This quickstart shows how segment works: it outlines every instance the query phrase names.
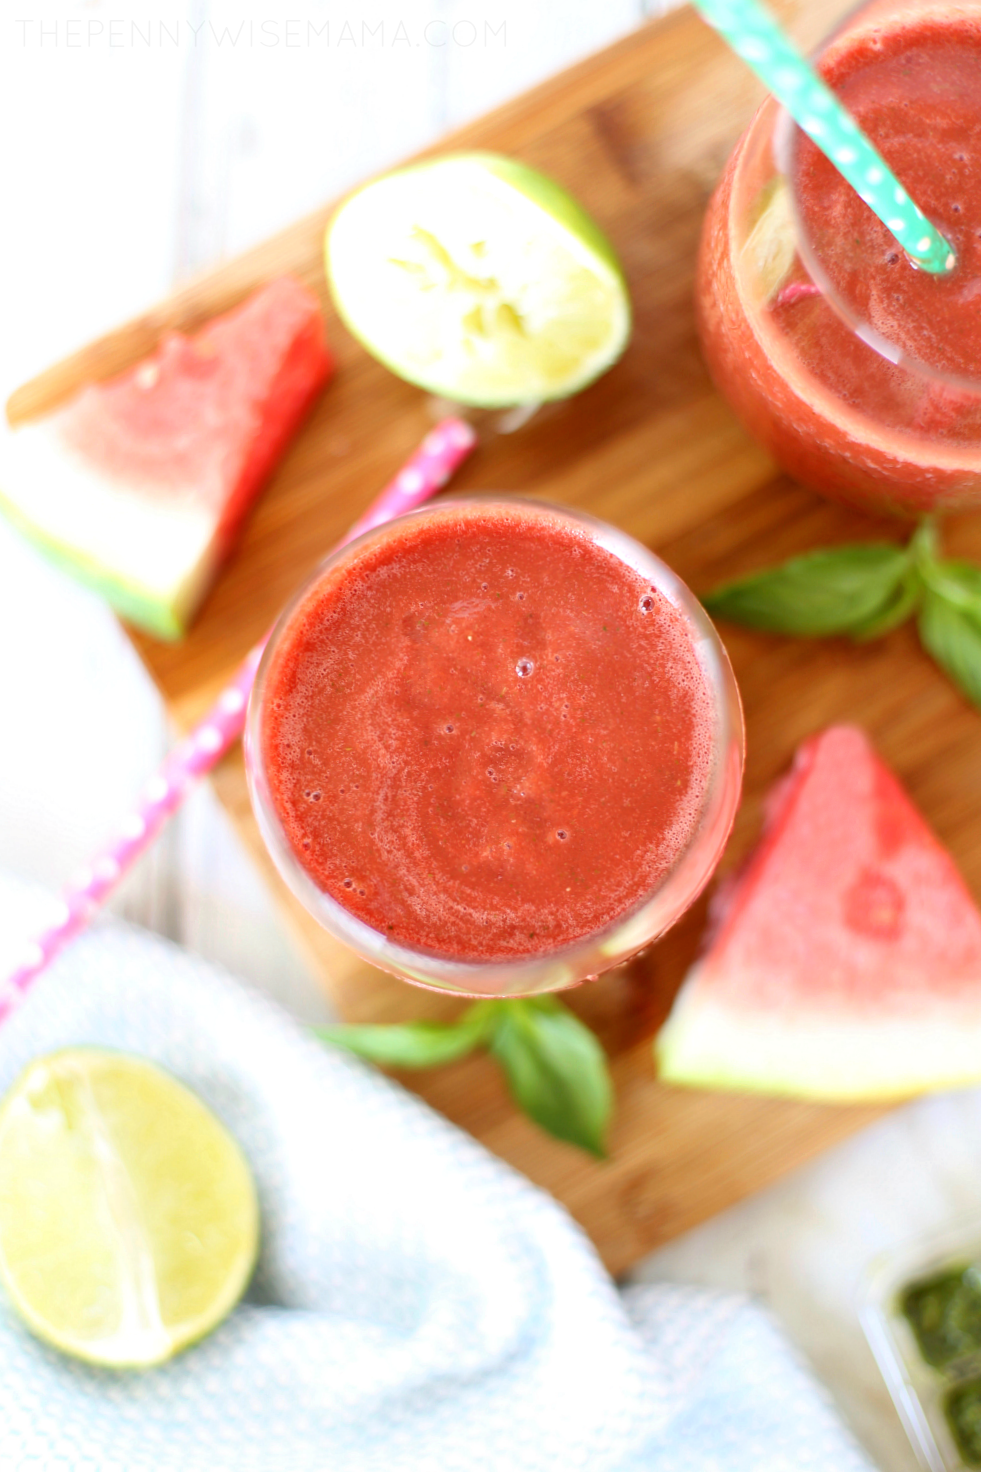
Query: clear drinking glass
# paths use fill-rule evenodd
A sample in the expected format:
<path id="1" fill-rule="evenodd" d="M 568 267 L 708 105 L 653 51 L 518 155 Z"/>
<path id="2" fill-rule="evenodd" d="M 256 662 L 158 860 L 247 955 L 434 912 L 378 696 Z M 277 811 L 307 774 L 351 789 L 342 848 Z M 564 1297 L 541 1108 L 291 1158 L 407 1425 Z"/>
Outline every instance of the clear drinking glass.
<path id="1" fill-rule="evenodd" d="M 802 189 L 813 188 L 815 148 L 772 97 L 763 104 L 732 155 L 708 208 L 699 256 L 696 305 L 703 348 L 715 382 L 749 429 L 791 475 L 819 491 L 862 508 L 912 514 L 981 505 L 981 196 L 976 185 L 981 152 L 981 0 L 875 0 L 856 9 L 820 47 L 814 60 L 849 106 L 847 71 L 856 57 L 879 56 L 874 122 L 891 115 L 892 140 L 867 125 L 891 167 L 957 252 L 959 265 L 950 279 L 930 278 L 911 263 L 872 212 L 853 200 L 861 216 L 853 230 L 840 230 L 835 214 L 805 207 Z M 924 38 L 939 36 L 938 26 L 950 42 L 940 64 L 925 61 Z M 905 68 L 897 48 L 911 48 Z"/>
<path id="2" fill-rule="evenodd" d="M 272 633 L 257 674 L 249 708 L 245 738 L 246 765 L 252 803 L 263 838 L 282 877 L 297 898 L 328 932 L 369 962 L 405 980 L 434 989 L 480 997 L 527 995 L 569 988 L 623 962 L 665 932 L 699 895 L 717 866 L 732 825 L 740 797 L 744 751 L 743 719 L 739 694 L 725 649 L 700 604 L 676 575 L 649 550 L 619 530 L 582 513 L 519 498 L 452 498 L 409 514 L 413 517 L 439 517 L 446 505 L 500 508 L 502 504 L 520 505 L 523 511 L 566 521 L 646 578 L 683 616 L 711 698 L 711 750 L 709 772 L 701 805 L 675 864 L 644 899 L 605 928 L 566 948 L 502 961 L 480 961 L 408 948 L 389 940 L 318 887 L 293 851 L 273 802 L 263 752 L 263 713 L 268 672 L 285 629 L 317 583 L 370 546 L 396 536 L 406 516 L 366 534 L 329 557 L 287 606 Z"/>

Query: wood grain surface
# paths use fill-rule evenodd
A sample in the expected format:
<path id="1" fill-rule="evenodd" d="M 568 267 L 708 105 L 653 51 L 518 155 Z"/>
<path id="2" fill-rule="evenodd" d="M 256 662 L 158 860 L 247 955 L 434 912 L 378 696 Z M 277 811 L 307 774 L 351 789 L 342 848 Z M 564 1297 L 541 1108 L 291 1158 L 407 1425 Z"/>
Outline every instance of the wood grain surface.
<path id="1" fill-rule="evenodd" d="M 589 510 L 623 527 L 658 551 L 696 591 L 809 547 L 875 535 L 899 539 L 906 529 L 839 509 L 789 481 L 745 434 L 710 384 L 698 350 L 692 314 L 692 281 L 699 226 L 709 191 L 759 96 L 756 82 L 689 9 L 655 23 L 448 139 L 443 146 L 498 148 L 551 173 L 573 190 L 605 227 L 623 257 L 637 314 L 633 342 L 619 365 L 573 402 L 544 408 L 521 433 L 484 443 L 456 480 L 455 489 L 524 492 Z M 840 1108 L 666 1088 L 654 1076 L 650 1043 L 698 946 L 704 901 L 642 959 L 567 996 L 570 1004 L 597 1029 L 611 1055 L 618 1100 L 609 1161 L 598 1164 L 537 1132 L 510 1104 L 495 1066 L 481 1058 L 404 1079 L 406 1084 L 562 1200 L 589 1233 L 612 1272 L 621 1272 L 654 1247 L 787 1171 L 877 1116 L 876 1108 Z M 422 394 L 380 369 L 343 331 L 325 294 L 320 254 L 327 208 L 186 288 L 155 311 L 108 336 L 16 391 L 7 410 L 15 421 L 49 408 L 82 381 L 120 369 L 151 349 L 164 326 L 194 327 L 275 274 L 290 270 L 321 294 L 338 372 L 278 471 L 189 639 L 172 648 L 132 635 L 179 728 L 200 715 L 288 597 L 422 437 L 433 413 Z M 861 722 L 954 854 L 976 896 L 981 894 L 981 721 L 926 659 L 908 627 L 869 647 L 787 641 L 722 627 L 745 701 L 749 742 L 745 797 L 723 868 L 736 865 L 759 833 L 762 798 L 803 737 L 832 721 Z M 214 784 L 344 1016 L 362 1022 L 454 1013 L 461 1005 L 386 978 L 334 944 L 292 900 L 267 859 L 250 811 L 238 752 L 216 771 Z M 981 557 L 981 517 L 953 519 L 946 530 L 948 546 L 959 555 Z M 841 0 L 817 0 L 795 9 L 809 41 L 842 12 Z"/>

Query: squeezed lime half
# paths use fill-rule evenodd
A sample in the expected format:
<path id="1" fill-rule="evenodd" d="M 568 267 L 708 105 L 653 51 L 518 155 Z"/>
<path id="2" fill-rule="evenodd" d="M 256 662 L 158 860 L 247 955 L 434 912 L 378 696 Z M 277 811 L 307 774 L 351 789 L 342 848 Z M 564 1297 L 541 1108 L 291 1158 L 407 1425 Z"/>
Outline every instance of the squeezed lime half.
<path id="1" fill-rule="evenodd" d="M 460 402 L 487 407 L 533 403 L 567 396 L 589 384 L 621 355 L 630 336 L 631 310 L 623 270 L 609 241 L 594 220 L 555 181 L 520 163 L 498 155 L 473 153 L 448 156 L 393 172 L 364 186 L 339 207 L 326 233 L 326 269 L 334 299 L 345 324 L 372 354 L 398 375 L 434 393 Z"/>

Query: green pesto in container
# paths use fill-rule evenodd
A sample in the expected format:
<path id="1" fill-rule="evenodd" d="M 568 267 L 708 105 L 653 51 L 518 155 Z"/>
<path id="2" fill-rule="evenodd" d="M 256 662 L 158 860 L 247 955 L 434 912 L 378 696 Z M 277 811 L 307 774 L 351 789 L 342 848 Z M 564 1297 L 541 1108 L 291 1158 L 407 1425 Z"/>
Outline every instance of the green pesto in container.
<path id="1" fill-rule="evenodd" d="M 931 1278 L 910 1284 L 900 1296 L 900 1310 L 911 1327 L 924 1361 L 935 1368 L 943 1368 L 968 1355 L 981 1351 L 981 1269 L 974 1264 L 949 1269 Z M 977 1434 L 979 1451 L 977 1465 L 981 1465 L 981 1382 L 977 1382 Z"/>
<path id="2" fill-rule="evenodd" d="M 944 1404 L 944 1412 L 953 1437 L 963 1462 L 969 1466 L 981 1466 L 981 1380 L 975 1379 L 961 1384 L 947 1394 Z"/>

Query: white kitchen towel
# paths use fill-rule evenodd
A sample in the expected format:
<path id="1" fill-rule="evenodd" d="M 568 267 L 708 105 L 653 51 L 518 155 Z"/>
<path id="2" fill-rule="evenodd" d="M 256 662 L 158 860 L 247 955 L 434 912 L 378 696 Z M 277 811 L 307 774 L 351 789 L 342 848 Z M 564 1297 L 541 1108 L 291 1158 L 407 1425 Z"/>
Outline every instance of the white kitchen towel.
<path id="1" fill-rule="evenodd" d="M 274 1005 L 214 968 L 158 939 L 115 924 L 100 925 L 62 957 L 0 1032 L 0 1092 L 39 1053 L 74 1044 L 106 1045 L 140 1053 L 170 1070 L 204 1098 L 237 1136 L 252 1163 L 260 1194 L 263 1238 L 259 1266 L 246 1300 L 212 1336 L 164 1367 L 142 1373 L 98 1371 L 64 1357 L 33 1340 L 0 1297 L 0 1469 L 10 1472 L 443 1472 L 869 1472 L 869 1464 L 836 1419 L 823 1394 L 761 1309 L 743 1299 L 665 1284 L 618 1293 L 581 1231 L 552 1200 L 408 1093 L 366 1066 L 322 1046 Z M 0 970 L 51 904 L 23 884 L 0 880 Z"/>

